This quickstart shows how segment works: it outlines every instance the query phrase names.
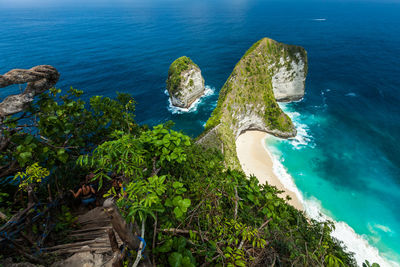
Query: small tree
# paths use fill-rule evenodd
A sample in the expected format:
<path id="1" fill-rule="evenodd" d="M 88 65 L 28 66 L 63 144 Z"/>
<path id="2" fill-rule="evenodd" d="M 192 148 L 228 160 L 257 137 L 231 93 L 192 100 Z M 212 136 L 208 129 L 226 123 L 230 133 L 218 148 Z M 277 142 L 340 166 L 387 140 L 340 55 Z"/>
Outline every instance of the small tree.
<path id="1" fill-rule="evenodd" d="M 42 181 L 42 180 L 48 176 L 49 176 L 50 172 L 45 168 L 41 167 L 38 163 L 35 163 L 27 167 L 25 172 L 19 172 L 14 176 L 14 180 L 17 180 L 19 184 L 19 189 L 24 191 L 28 193 L 28 205 L 29 205 L 33 204 L 36 199 L 36 197 L 34 193 L 37 187 Z"/>

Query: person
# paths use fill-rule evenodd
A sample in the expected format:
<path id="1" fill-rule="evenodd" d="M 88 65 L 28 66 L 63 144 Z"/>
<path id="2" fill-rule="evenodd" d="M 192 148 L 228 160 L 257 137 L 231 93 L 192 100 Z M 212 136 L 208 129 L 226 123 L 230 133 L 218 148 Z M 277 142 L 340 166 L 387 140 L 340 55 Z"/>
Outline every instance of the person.
<path id="1" fill-rule="evenodd" d="M 72 190 L 69 191 L 73 194 L 74 198 L 79 198 L 77 197 L 81 196 L 81 201 L 83 205 L 88 206 L 94 205 L 95 201 L 96 203 L 96 198 L 95 194 L 96 192 L 94 188 L 90 185 L 87 183 L 83 183 L 76 193 Z"/>

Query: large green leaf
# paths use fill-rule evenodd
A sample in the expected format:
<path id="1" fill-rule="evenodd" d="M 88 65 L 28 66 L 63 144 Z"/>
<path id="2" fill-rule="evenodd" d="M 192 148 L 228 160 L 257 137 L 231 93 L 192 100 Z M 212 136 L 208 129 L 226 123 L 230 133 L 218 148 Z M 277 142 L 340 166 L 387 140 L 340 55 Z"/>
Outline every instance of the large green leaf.
<path id="1" fill-rule="evenodd" d="M 187 208 L 191 205 L 191 200 L 189 199 L 183 199 L 181 202 L 182 207 Z"/>
<path id="2" fill-rule="evenodd" d="M 174 213 L 177 218 L 181 218 L 183 215 L 183 210 L 182 212 L 181 208 L 177 207 L 174 208 Z"/>
<path id="3" fill-rule="evenodd" d="M 162 246 L 158 248 L 158 251 L 161 252 L 165 253 L 171 251 L 173 243 L 173 240 L 172 239 L 168 239 Z"/>
<path id="4" fill-rule="evenodd" d="M 183 257 L 182 254 L 181 254 L 177 252 L 173 252 L 168 258 L 168 261 L 170 265 L 170 267 L 180 267 L 182 265 L 182 261 Z"/>

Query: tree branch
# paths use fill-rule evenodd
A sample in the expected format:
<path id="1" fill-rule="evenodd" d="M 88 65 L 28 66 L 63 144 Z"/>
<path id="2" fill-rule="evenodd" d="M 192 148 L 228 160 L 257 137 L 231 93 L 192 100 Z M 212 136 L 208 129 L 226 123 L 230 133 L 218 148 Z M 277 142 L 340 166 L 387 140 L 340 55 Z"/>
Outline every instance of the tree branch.
<path id="1" fill-rule="evenodd" d="M 142 254 L 143 242 L 141 242 L 139 248 L 136 259 L 133 265 L 133 267 L 137 267 L 141 258 L 142 258 Z M 142 220 L 141 237 L 144 238 L 145 228 L 145 219 Z"/>
<path id="2" fill-rule="evenodd" d="M 237 189 L 236 185 L 234 188 L 235 192 L 235 203 L 234 216 L 234 220 L 236 220 L 237 219 L 238 205 L 239 198 L 237 190 Z"/>
<path id="3" fill-rule="evenodd" d="M 155 244 L 157 233 L 157 225 L 158 221 L 157 212 L 156 214 L 154 226 L 153 232 L 152 249 L 152 255 L 153 253 L 152 262 L 154 267 L 156 266 L 155 259 L 154 251 L 155 249 Z"/>
<path id="4" fill-rule="evenodd" d="M 15 69 L 10 71 L 3 75 L 0 75 L 0 88 L 6 87 L 10 85 L 28 83 L 23 93 L 15 95 L 11 95 L 5 98 L 0 104 L 0 117 L 4 117 L 24 111 L 33 100 L 36 95 L 40 94 L 54 86 L 57 82 L 60 76 L 57 70 L 53 67 L 49 65 L 39 65 L 28 70 L 22 69 Z"/>

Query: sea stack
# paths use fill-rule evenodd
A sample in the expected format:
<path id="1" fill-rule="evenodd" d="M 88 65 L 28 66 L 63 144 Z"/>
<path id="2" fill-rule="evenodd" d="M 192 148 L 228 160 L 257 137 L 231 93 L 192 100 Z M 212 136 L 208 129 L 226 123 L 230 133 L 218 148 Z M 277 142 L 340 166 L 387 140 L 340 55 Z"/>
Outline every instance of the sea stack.
<path id="1" fill-rule="evenodd" d="M 290 118 L 281 109 L 276 101 L 291 101 L 301 99 L 304 95 L 305 80 L 307 73 L 307 54 L 304 48 L 299 46 L 283 44 L 268 38 L 264 38 L 252 45 L 236 65 L 220 92 L 217 106 L 206 124 L 204 133 L 199 137 L 198 142 L 206 146 L 216 147 L 223 151 L 226 161 L 231 168 L 241 168 L 236 153 L 235 141 L 240 134 L 248 130 L 256 130 L 263 131 L 281 138 L 288 138 L 296 136 L 297 132 L 295 127 Z"/>
<path id="2" fill-rule="evenodd" d="M 175 60 L 170 66 L 168 73 L 167 88 L 172 104 L 177 107 L 185 108 L 189 108 L 193 102 L 194 102 L 204 94 L 205 90 L 205 85 L 204 78 L 202 77 L 200 68 L 189 58 L 184 56 Z"/>

